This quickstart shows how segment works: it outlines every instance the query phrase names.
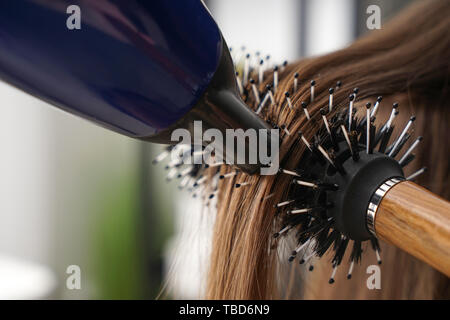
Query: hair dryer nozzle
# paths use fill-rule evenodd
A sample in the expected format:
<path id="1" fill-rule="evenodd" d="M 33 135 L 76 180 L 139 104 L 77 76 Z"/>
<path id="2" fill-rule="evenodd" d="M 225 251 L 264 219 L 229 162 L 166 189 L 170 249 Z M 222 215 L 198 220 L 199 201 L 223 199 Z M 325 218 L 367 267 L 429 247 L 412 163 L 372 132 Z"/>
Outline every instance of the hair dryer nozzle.
<path id="1" fill-rule="evenodd" d="M 217 129 L 223 134 L 223 155 L 227 162 L 234 164 L 244 171 L 251 174 L 256 172 L 263 165 L 258 157 L 261 146 L 266 146 L 269 151 L 272 143 L 278 143 L 277 139 L 271 136 L 270 127 L 245 104 L 240 97 L 236 83 L 234 67 L 228 48 L 224 40 L 219 65 L 208 87 L 198 102 L 186 115 L 173 125 L 153 136 L 141 138 L 145 140 L 160 143 L 173 144 L 178 142 L 171 140 L 172 132 L 179 128 L 187 129 L 193 138 L 195 134 L 194 121 L 201 121 L 203 131 L 210 129 Z M 225 143 L 230 140 L 229 135 L 233 135 L 244 144 L 245 156 L 238 153 L 243 151 L 236 147 L 240 143 Z M 211 142 L 202 140 L 202 144 L 206 146 Z M 256 157 L 257 161 L 249 161 Z M 254 135 L 249 129 L 254 130 Z M 230 131 L 226 129 L 235 129 Z"/>

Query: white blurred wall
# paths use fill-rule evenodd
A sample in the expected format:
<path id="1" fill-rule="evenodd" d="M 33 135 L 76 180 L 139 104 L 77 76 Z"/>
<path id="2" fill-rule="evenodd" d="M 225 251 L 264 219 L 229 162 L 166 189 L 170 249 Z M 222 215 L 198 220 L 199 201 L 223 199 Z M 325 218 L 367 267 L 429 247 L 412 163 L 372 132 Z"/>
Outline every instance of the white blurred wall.
<path id="1" fill-rule="evenodd" d="M 52 210 L 52 197 L 51 193 L 54 174 L 52 168 L 54 161 L 51 156 L 51 110 L 43 103 L 5 84 L 0 81 L 0 102 L 1 106 L 0 125 L 0 251 L 44 263 L 50 259 L 53 226 L 51 222 Z"/>
<path id="2" fill-rule="evenodd" d="M 219 26 L 228 45 L 238 49 L 244 44 L 248 52 L 253 53 L 259 51 L 263 54 L 271 54 L 271 60 L 279 63 L 285 60 L 292 60 L 298 58 L 299 43 L 298 34 L 298 30 L 299 24 L 298 19 L 299 15 L 300 1 L 296 0 L 228 0 L 224 1 L 216 0 L 209 0 L 207 3 L 208 7 Z"/>
<path id="3" fill-rule="evenodd" d="M 303 15 L 305 20 L 303 25 L 305 26 L 304 35 L 304 52 L 305 56 L 313 56 L 328 53 L 342 48 L 350 44 L 354 39 L 356 29 L 356 15 L 355 0 L 307 0 L 303 7 L 305 11 Z"/>

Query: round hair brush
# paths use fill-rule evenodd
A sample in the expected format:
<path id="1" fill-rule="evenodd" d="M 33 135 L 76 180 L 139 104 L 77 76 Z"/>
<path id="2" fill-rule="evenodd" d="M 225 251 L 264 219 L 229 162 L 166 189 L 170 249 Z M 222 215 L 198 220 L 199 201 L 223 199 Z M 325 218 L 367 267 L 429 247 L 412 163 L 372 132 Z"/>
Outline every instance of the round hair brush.
<path id="1" fill-rule="evenodd" d="M 306 151 L 297 167 L 289 170 L 279 169 L 282 173 L 292 176 L 292 186 L 289 192 L 289 200 L 274 205 L 282 210 L 283 218 L 283 228 L 273 236 L 278 237 L 292 229 L 296 229 L 298 245 L 288 260 L 293 261 L 302 248 L 310 248 L 310 254 L 300 257 L 300 263 L 305 263 L 314 256 L 321 257 L 329 250 L 333 250 L 331 284 L 347 249 L 351 249 L 350 264 L 347 277 L 350 279 L 354 265 L 360 261 L 362 252 L 362 242 L 369 241 L 381 265 L 380 249 L 377 238 L 391 243 L 431 265 L 445 274 L 450 276 L 450 204 L 427 190 L 411 182 L 427 169 L 423 168 L 406 178 L 402 169 L 414 159 L 413 151 L 423 138 L 419 137 L 405 150 L 404 146 L 410 138 L 409 130 L 416 117 L 411 117 L 398 137 L 391 139 L 398 105 L 394 104 L 391 115 L 384 125 L 378 128 L 373 124 L 382 98 L 378 98 L 373 107 L 368 102 L 365 117 L 356 117 L 352 111 L 355 92 L 349 98 L 349 108 L 333 113 L 332 105 L 320 110 L 319 114 L 312 116 L 310 121 L 322 121 L 322 126 L 310 142 L 298 131 L 299 143 L 305 144 Z"/>
<path id="2" fill-rule="evenodd" d="M 334 105 L 334 94 L 341 89 L 342 83 L 338 82 L 329 89 L 328 104 L 317 112 L 310 112 L 306 101 L 296 105 L 290 98 L 296 93 L 300 79 L 299 74 L 295 73 L 289 90 L 284 93 L 284 107 L 290 112 L 303 113 L 306 121 L 305 126 L 312 125 L 318 129 L 313 133 L 291 132 L 288 125 L 267 121 L 271 126 L 278 129 L 286 136 L 297 135 L 297 141 L 293 144 L 302 144 L 305 150 L 297 166 L 280 168 L 279 174 L 291 177 L 292 181 L 286 198 L 274 204 L 282 224 L 280 230 L 274 234 L 275 239 L 292 233 L 298 243 L 287 260 L 291 262 L 297 259 L 301 265 L 309 262 L 312 271 L 312 260 L 323 256 L 329 251 L 333 252 L 330 283 L 334 282 L 335 276 L 346 252 L 350 251 L 350 264 L 346 276 L 350 280 L 355 265 L 361 261 L 364 242 L 368 241 L 381 265 L 381 257 L 378 239 L 391 243 L 432 266 L 450 277 L 450 203 L 412 182 L 427 169 L 423 168 L 406 177 L 403 169 L 415 159 L 414 151 L 424 138 L 418 137 L 406 148 L 407 143 L 412 139 L 412 127 L 415 120 L 414 116 L 407 121 L 398 136 L 392 136 L 400 108 L 395 102 L 390 115 L 381 126 L 376 127 L 374 123 L 382 104 L 382 96 L 378 97 L 372 106 L 370 102 L 358 114 L 355 105 L 359 89 L 355 88 L 349 95 L 346 105 Z M 286 61 L 281 67 L 275 66 L 272 73 L 266 72 L 269 67 L 264 65 L 269 59 L 262 59 L 256 64 L 248 64 L 249 56 L 241 53 L 236 68 L 241 71 L 237 75 L 237 83 L 243 83 L 243 73 L 249 77 L 248 85 L 241 87 L 242 97 L 258 115 L 277 120 L 270 108 L 277 103 L 274 98 L 278 85 L 278 75 L 286 66 Z M 168 178 L 176 177 L 177 172 L 190 172 L 189 178 L 183 178 L 180 187 L 187 186 L 197 197 L 199 187 L 205 183 L 207 165 L 183 170 L 184 163 L 178 162 L 165 167 L 169 170 Z M 234 187 L 239 188 L 252 184 L 238 175 L 237 171 L 221 171 L 218 162 L 213 170 L 208 201 L 217 194 L 221 179 L 237 179 Z M 315 101 L 316 81 L 311 80 L 310 85 L 310 104 Z M 167 151 L 155 159 L 158 163 Z M 274 197 L 272 193 L 265 196 L 264 200 Z"/>

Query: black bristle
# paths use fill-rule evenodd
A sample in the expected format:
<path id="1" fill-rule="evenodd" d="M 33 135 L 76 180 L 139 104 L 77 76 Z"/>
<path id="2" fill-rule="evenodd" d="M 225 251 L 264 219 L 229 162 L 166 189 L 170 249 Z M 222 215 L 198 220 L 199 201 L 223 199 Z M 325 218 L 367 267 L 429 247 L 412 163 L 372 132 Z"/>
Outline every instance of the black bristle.
<path id="1" fill-rule="evenodd" d="M 376 129 L 377 128 L 373 125 L 373 121 L 371 121 L 370 124 L 370 138 L 369 153 L 371 154 L 373 153 L 374 145 L 374 140 Z"/>
<path id="2" fill-rule="evenodd" d="M 316 252 L 319 257 L 321 257 L 327 252 L 330 247 L 336 240 L 336 239 L 340 238 L 340 232 L 336 231 L 338 230 L 333 230 L 328 236 L 325 241 L 321 244 L 321 246 L 317 248 Z"/>
<path id="3" fill-rule="evenodd" d="M 394 128 L 394 126 L 391 126 L 389 129 L 385 130 L 382 134 L 379 150 L 377 150 L 381 153 L 386 153 L 386 149 L 393 132 Z"/>
<path id="4" fill-rule="evenodd" d="M 406 158 L 401 164 L 402 168 L 406 167 L 409 164 L 415 159 L 415 155 L 413 154 L 409 154 Z"/>
<path id="5" fill-rule="evenodd" d="M 410 137 L 410 133 L 409 135 L 408 133 L 404 135 L 402 139 L 398 145 L 396 149 L 391 156 L 392 158 L 396 157 L 398 153 L 402 150 L 402 148 L 406 143 L 409 139 Z M 391 151 L 393 146 L 386 150 L 386 153 L 389 153 Z"/>
<path id="6" fill-rule="evenodd" d="M 306 234 L 310 234 L 313 235 L 318 231 L 324 228 L 324 225 L 320 223 L 318 223 L 303 231 L 300 235 Z"/>
<path id="7" fill-rule="evenodd" d="M 332 261 L 336 265 L 340 265 L 347 248 L 349 242 L 349 238 L 347 237 L 345 237 L 345 238 L 341 240 L 337 248 L 336 247 L 336 251 Z"/>
<path id="8" fill-rule="evenodd" d="M 361 241 L 354 240 L 353 247 L 350 258 L 350 261 L 355 261 L 355 263 L 359 263 L 361 260 L 362 254 L 362 250 Z"/>
<path id="9" fill-rule="evenodd" d="M 327 227 L 320 231 L 316 237 L 317 245 L 317 247 L 322 247 L 325 243 L 327 240 L 329 235 L 330 227 Z"/>
<path id="10" fill-rule="evenodd" d="M 320 188 L 327 191 L 336 191 L 340 188 L 339 187 L 337 184 L 333 183 L 317 182 L 319 183 L 316 183 L 319 187 Z M 331 204 L 326 204 L 325 208 L 326 207 L 327 207 Z"/>
<path id="11" fill-rule="evenodd" d="M 353 161 L 358 161 L 359 159 L 359 152 L 358 148 L 359 148 L 357 137 L 357 133 L 356 131 L 352 131 L 348 133 L 349 138 L 352 148 L 353 152 L 354 151 L 352 155 Z"/>
<path id="12" fill-rule="evenodd" d="M 379 244 L 378 239 L 374 237 L 371 237 L 370 239 L 371 245 L 373 250 L 376 251 L 376 250 L 381 251 Z"/>

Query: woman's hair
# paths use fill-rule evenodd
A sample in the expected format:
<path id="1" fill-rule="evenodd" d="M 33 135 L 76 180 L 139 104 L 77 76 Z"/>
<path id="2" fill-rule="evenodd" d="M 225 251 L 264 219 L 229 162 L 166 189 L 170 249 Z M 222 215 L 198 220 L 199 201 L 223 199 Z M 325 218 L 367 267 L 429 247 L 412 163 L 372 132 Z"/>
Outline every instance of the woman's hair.
<path id="1" fill-rule="evenodd" d="M 280 74 L 280 79 L 275 95 L 276 104 L 265 109 L 264 118 L 279 125 L 285 124 L 292 135 L 283 135 L 280 150 L 280 163 L 283 168 L 297 168 L 305 147 L 298 139 L 297 131 L 301 130 L 309 140 L 318 129 L 317 122 L 307 120 L 300 106 L 302 101 L 310 102 L 310 80 L 316 81 L 314 102 L 307 106 L 312 117 L 319 117 L 319 109 L 328 105 L 328 89 L 335 86 L 338 80 L 343 84 L 334 94 L 334 111 L 348 107 L 348 97 L 355 87 L 359 88 L 356 107 L 375 100 L 381 94 L 383 98 L 377 117 L 378 122 L 385 121 L 391 110 L 392 102 L 399 101 L 400 116 L 396 119 L 397 134 L 412 114 L 416 115 L 415 134 L 425 136 L 411 171 L 420 166 L 427 166 L 429 171 L 419 179 L 418 183 L 445 198 L 450 199 L 448 153 L 450 149 L 447 132 L 450 121 L 449 103 L 450 47 L 450 0 L 419 1 L 380 30 L 373 31 L 347 48 L 321 57 L 307 59 L 288 65 Z M 381 290 L 368 290 L 366 286 L 366 267 L 374 261 L 374 255 L 368 251 L 363 253 L 362 265 L 356 266 L 352 280 L 345 279 L 344 270 L 338 272 L 335 284 L 329 286 L 328 281 L 331 270 L 330 255 L 315 262 L 314 272 L 307 271 L 296 263 L 289 264 L 286 259 L 280 260 L 280 256 L 293 239 L 274 239 L 272 234 L 280 228 L 280 222 L 273 205 L 286 197 L 291 179 L 285 175 L 265 176 L 250 176 L 240 174 L 233 179 L 224 179 L 219 186 L 218 210 L 214 230 L 206 297 L 212 299 L 328 298 L 344 299 L 367 298 L 387 298 L 392 299 L 449 297 L 448 279 L 425 264 L 392 246 L 382 244 Z M 300 81 L 298 89 L 291 97 L 295 110 L 285 107 L 285 91 L 292 91 L 293 79 L 297 71 Z M 272 75 L 266 74 L 264 83 L 259 85 L 260 92 L 273 81 Z M 234 187 L 236 182 L 248 181 L 252 184 L 239 188 Z M 250 107 L 255 105 L 251 93 L 247 101 Z M 223 167 L 222 172 L 233 170 Z M 266 199 L 273 192 L 273 197 Z"/>

